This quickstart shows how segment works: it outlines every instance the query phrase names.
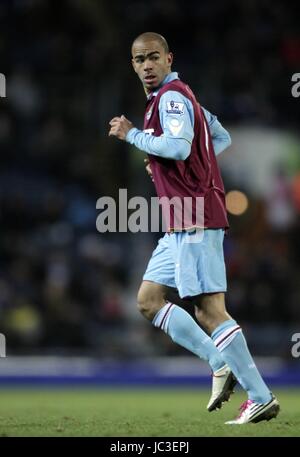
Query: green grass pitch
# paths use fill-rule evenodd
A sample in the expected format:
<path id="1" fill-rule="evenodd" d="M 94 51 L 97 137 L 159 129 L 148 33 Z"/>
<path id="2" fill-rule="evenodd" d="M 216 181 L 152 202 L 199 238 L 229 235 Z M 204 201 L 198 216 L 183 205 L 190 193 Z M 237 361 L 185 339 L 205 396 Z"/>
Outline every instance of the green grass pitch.
<path id="1" fill-rule="evenodd" d="M 206 412 L 206 404 L 209 397 L 209 391 L 205 389 L 146 389 L 138 388 L 109 390 L 105 389 L 43 389 L 9 390 L 2 388 L 0 392 L 0 436 L 70 436 L 151 437 L 169 437 L 192 436 L 196 437 L 237 436 L 249 437 L 260 436 L 300 436 L 300 389 L 272 390 L 280 401 L 281 411 L 278 417 L 268 422 L 238 426 L 223 425 L 225 421 L 236 416 L 237 409 L 246 396 L 240 391 L 234 394 L 231 401 L 223 406 L 222 410 L 210 413 Z"/>

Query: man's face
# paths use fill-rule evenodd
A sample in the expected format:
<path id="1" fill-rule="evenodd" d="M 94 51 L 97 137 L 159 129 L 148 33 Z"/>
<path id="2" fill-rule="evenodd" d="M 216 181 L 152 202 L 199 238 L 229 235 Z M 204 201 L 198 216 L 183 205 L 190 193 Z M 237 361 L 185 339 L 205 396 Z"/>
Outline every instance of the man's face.
<path id="1" fill-rule="evenodd" d="M 173 58 L 172 53 L 167 53 L 159 42 L 155 41 L 138 41 L 133 44 L 132 51 L 132 61 L 133 67 L 142 82 L 147 94 L 160 85 L 166 76 L 171 70 L 171 66 Z"/>

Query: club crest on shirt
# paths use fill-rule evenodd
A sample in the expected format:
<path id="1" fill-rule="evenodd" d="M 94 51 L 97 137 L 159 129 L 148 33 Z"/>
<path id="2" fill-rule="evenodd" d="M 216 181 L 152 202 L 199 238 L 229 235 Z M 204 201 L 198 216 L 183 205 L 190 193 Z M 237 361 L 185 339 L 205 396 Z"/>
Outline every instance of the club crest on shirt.
<path id="1" fill-rule="evenodd" d="M 183 103 L 172 101 L 168 102 L 167 103 L 167 110 L 166 110 L 168 114 L 173 114 L 182 115 L 184 111 L 184 103 Z"/>

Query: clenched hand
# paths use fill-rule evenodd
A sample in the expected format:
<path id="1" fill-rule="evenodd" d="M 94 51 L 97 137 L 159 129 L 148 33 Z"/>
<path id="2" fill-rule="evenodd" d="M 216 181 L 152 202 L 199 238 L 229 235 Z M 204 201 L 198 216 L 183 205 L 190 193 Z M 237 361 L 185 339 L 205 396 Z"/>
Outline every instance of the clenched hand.
<path id="1" fill-rule="evenodd" d="M 123 115 L 120 117 L 115 117 L 108 123 L 111 127 L 108 135 L 110 136 L 114 136 L 121 140 L 125 140 L 128 131 L 134 127 L 132 123 Z"/>

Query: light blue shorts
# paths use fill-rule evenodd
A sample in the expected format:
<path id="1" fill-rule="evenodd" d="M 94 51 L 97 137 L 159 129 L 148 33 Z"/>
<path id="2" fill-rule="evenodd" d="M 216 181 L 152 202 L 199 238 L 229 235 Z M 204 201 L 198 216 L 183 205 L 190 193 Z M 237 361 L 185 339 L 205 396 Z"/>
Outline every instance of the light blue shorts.
<path id="1" fill-rule="evenodd" d="M 154 251 L 146 269 L 143 279 L 151 281 L 178 289 L 180 298 L 189 297 L 205 293 L 225 292 L 227 288 L 226 273 L 223 250 L 224 229 L 208 229 L 197 232 L 178 232 L 169 234 L 167 233 L 159 240 L 158 245 Z"/>

